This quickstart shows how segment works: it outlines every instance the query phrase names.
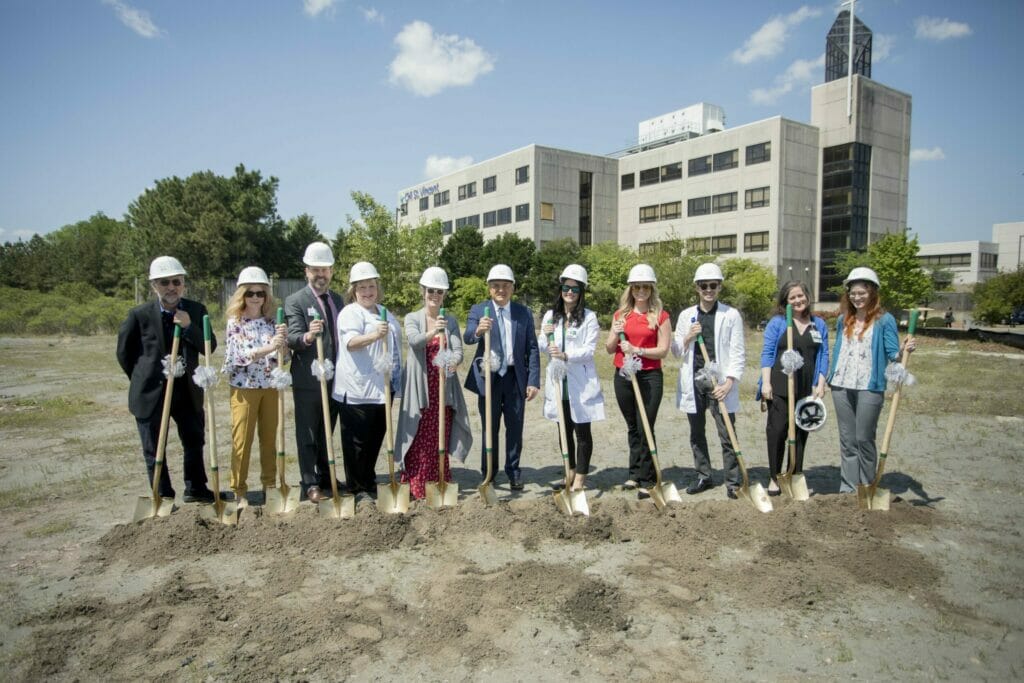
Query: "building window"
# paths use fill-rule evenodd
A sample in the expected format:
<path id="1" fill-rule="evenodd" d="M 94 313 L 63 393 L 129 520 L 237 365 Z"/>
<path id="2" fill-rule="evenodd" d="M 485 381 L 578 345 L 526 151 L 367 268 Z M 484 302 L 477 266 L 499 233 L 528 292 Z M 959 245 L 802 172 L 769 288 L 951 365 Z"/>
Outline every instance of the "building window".
<path id="1" fill-rule="evenodd" d="M 621 175 L 621 190 L 627 190 L 635 188 L 635 173 L 630 173 Z"/>
<path id="2" fill-rule="evenodd" d="M 456 219 L 456 224 L 455 222 L 456 229 L 467 226 L 480 227 L 480 218 L 479 213 L 465 217 Z"/>
<path id="3" fill-rule="evenodd" d="M 644 186 L 658 183 L 660 179 L 660 169 L 656 167 L 648 169 L 641 170 L 639 176 L 639 184 L 642 188 Z"/>
<path id="4" fill-rule="evenodd" d="M 997 263 L 998 255 L 990 253 L 980 253 L 980 265 L 981 269 L 995 270 L 997 267 Z"/>
<path id="5" fill-rule="evenodd" d="M 711 238 L 711 253 L 716 254 L 730 254 L 736 252 L 737 239 L 735 235 L 726 235 L 724 236 L 716 236 Z"/>
<path id="6" fill-rule="evenodd" d="M 443 235 L 450 235 L 452 232 L 452 221 L 448 220 L 442 222 L 442 231 Z"/>
<path id="7" fill-rule="evenodd" d="M 482 191 L 484 194 L 496 191 L 496 176 L 491 176 L 483 179 L 483 184 Z"/>
<path id="8" fill-rule="evenodd" d="M 639 222 L 644 223 L 653 222 L 658 220 L 659 212 L 659 205 L 652 205 L 650 206 L 640 207 L 639 212 Z"/>
<path id="9" fill-rule="evenodd" d="M 746 233 L 744 236 L 744 252 L 759 252 L 768 251 L 769 247 L 769 232 L 764 231 L 760 232 Z"/>
<path id="10" fill-rule="evenodd" d="M 530 206 L 527 202 L 526 203 L 515 206 L 515 218 L 516 222 L 524 221 L 529 220 L 530 216 Z"/>
<path id="11" fill-rule="evenodd" d="M 503 225 L 511 223 L 511 207 L 508 207 L 497 210 L 497 225 Z"/>
<path id="12" fill-rule="evenodd" d="M 429 196 L 419 198 L 419 211 L 425 211 L 429 209 L 429 204 L 430 200 Z"/>
<path id="13" fill-rule="evenodd" d="M 716 172 L 731 169 L 738 167 L 738 149 L 734 149 L 729 151 L 715 154 L 714 157 L 714 171 Z"/>
<path id="14" fill-rule="evenodd" d="M 666 165 L 661 167 L 661 182 L 666 182 L 671 180 L 680 179 L 682 175 L 681 161 L 675 163 Z"/>
<path id="15" fill-rule="evenodd" d="M 542 202 L 540 205 L 540 220 L 555 221 L 555 212 L 554 205 L 551 203 Z"/>
<path id="16" fill-rule="evenodd" d="M 942 267 L 946 266 L 967 267 L 971 267 L 971 255 L 968 253 L 960 253 L 956 254 L 950 254 L 926 256 L 919 257 L 920 265 L 930 267 Z"/>
<path id="17" fill-rule="evenodd" d="M 688 216 L 697 216 L 706 215 L 711 212 L 711 196 L 705 196 L 688 200 Z"/>
<path id="18" fill-rule="evenodd" d="M 734 192 L 716 195 L 712 197 L 712 212 L 715 213 L 729 212 L 737 210 L 737 199 L 738 193 Z"/>
<path id="19" fill-rule="evenodd" d="M 515 169 L 515 184 L 523 184 L 529 182 L 529 165 L 525 166 L 519 167 Z"/>
<path id="20" fill-rule="evenodd" d="M 688 163 L 688 177 L 697 176 L 710 173 L 712 169 L 712 158 L 711 155 L 702 157 L 690 159 Z"/>
<path id="21" fill-rule="evenodd" d="M 771 161 L 771 145 L 770 141 L 754 145 L 746 146 L 746 164 L 749 165 Z"/>
<path id="22" fill-rule="evenodd" d="M 486 228 L 493 227 L 497 224 L 496 211 L 483 212 L 483 227 Z"/>
<path id="23" fill-rule="evenodd" d="M 661 220 L 679 219 L 681 215 L 681 201 L 677 201 L 675 202 L 665 203 L 661 205 Z"/>
<path id="24" fill-rule="evenodd" d="M 476 182 L 472 182 L 458 187 L 458 196 L 459 200 L 463 200 L 477 196 L 476 195 Z"/>
<path id="25" fill-rule="evenodd" d="M 407 202 L 403 202 L 400 206 L 400 213 L 403 217 L 408 215 L 408 204 Z"/>
<path id="26" fill-rule="evenodd" d="M 706 238 L 692 238 L 687 241 L 687 251 L 692 254 L 709 254 L 711 247 L 711 238 L 704 237 Z"/>
<path id="27" fill-rule="evenodd" d="M 761 188 L 749 189 L 745 191 L 745 208 L 748 209 L 766 207 L 770 205 L 770 187 L 763 187 Z"/>
<path id="28" fill-rule="evenodd" d="M 648 256 L 660 254 L 665 254 L 678 257 L 679 253 L 675 247 L 675 241 L 662 241 L 660 242 L 654 242 L 640 243 L 638 251 L 639 255 L 644 256 Z"/>
<path id="29" fill-rule="evenodd" d="M 446 205 L 450 203 L 450 191 L 447 190 L 443 192 L 438 192 L 434 194 L 434 208 L 441 206 Z"/>

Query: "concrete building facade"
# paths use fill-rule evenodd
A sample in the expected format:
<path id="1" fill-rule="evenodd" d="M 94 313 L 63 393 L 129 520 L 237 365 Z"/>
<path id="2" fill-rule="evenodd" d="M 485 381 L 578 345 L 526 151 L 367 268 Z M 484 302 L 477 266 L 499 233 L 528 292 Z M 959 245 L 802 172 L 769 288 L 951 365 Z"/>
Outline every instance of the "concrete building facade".
<path id="1" fill-rule="evenodd" d="M 953 273 L 953 287 L 966 288 L 995 276 L 997 272 L 997 263 L 999 252 L 999 244 L 975 240 L 925 244 L 919 245 L 918 259 L 922 266 L 930 271 L 943 270 Z"/>
<path id="2" fill-rule="evenodd" d="M 997 269 L 1002 272 L 1014 272 L 1024 263 L 1024 221 L 993 224 L 993 242 L 998 243 L 998 252 Z"/>

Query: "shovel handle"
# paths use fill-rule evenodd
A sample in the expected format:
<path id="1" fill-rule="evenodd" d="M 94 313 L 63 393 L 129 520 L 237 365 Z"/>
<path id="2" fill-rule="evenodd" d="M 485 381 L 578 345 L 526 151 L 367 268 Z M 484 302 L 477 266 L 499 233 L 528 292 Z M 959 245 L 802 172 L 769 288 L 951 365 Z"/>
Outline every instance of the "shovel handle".
<path id="1" fill-rule="evenodd" d="M 337 486 L 335 456 L 329 406 L 329 397 L 326 378 L 322 374 L 319 379 L 321 391 L 321 405 L 330 474 L 333 498 L 337 507 L 340 500 Z M 322 335 L 317 333 L 316 340 L 317 358 L 322 367 L 324 361 L 324 351 Z M 318 312 L 313 313 L 314 320 L 321 320 Z"/>
<path id="2" fill-rule="evenodd" d="M 446 417 L 446 383 L 447 367 L 438 367 L 438 399 L 437 403 L 438 411 L 438 487 L 442 498 L 446 490 L 445 457 L 447 449 L 447 443 L 445 427 Z M 446 349 L 446 338 L 444 334 L 439 339 L 439 353 L 443 353 Z M 440 318 L 445 318 L 445 310 L 442 306 L 439 311 Z"/>
<path id="3" fill-rule="evenodd" d="M 647 413 L 637 379 L 634 373 L 630 378 L 634 393 L 635 399 L 650 452 L 656 476 L 656 486 L 660 489 L 662 482 L 660 464 L 657 455 L 657 449 Z M 626 341 L 625 333 L 619 332 L 620 341 Z"/>
<path id="4" fill-rule="evenodd" d="M 156 516 L 156 512 L 159 508 L 159 483 L 164 461 L 169 423 L 174 380 L 174 369 L 180 345 L 181 329 L 180 325 L 175 323 L 173 330 L 172 346 L 167 381 L 165 386 L 160 425 L 152 485 L 153 516 Z"/>
<path id="5" fill-rule="evenodd" d="M 789 457 L 789 463 L 786 474 L 791 477 L 795 471 L 796 451 L 795 401 L 795 372 L 787 374 L 787 383 L 788 395 L 787 399 L 788 411 L 787 441 Z M 787 351 L 793 351 L 793 308 L 791 304 L 786 305 L 786 317 Z"/>
<path id="6" fill-rule="evenodd" d="M 213 477 L 215 505 L 219 507 L 220 503 L 219 468 L 217 453 L 216 435 L 215 412 L 211 395 L 213 387 L 204 388 L 204 405 L 206 413 L 206 418 L 210 459 L 210 470 Z M 212 327 L 209 315 L 203 315 L 204 357 L 203 364 L 209 370 L 212 351 Z"/>
<path id="7" fill-rule="evenodd" d="M 724 400 L 718 400 L 719 408 L 729 436 L 731 444 L 734 449 L 743 480 L 742 488 L 746 491 L 749 487 L 748 475 L 744 459 L 742 455 L 731 419 Z M 706 348 L 704 340 L 702 335 L 698 335 L 697 339 L 705 364 L 710 364 L 710 360 Z"/>
<path id="8" fill-rule="evenodd" d="M 893 394 L 881 448 L 878 454 L 878 464 L 875 477 L 871 485 L 871 495 L 873 496 L 883 474 L 895 423 L 895 419 L 901 395 L 902 384 L 898 384 L 895 389 Z M 920 309 L 912 309 L 908 326 L 908 336 L 913 337 L 915 333 Z M 904 349 L 900 359 L 905 368 L 909 365 L 910 354 Z"/>
<path id="9" fill-rule="evenodd" d="M 391 405 L 392 401 L 391 390 L 391 377 L 383 376 L 384 387 L 385 423 L 385 447 L 389 471 L 389 484 L 393 493 L 397 491 L 397 483 L 395 478 L 394 455 L 394 438 L 392 430 L 392 422 Z M 389 356 L 389 342 L 390 332 L 382 339 L 384 356 Z M 386 323 L 388 319 L 387 307 L 381 306 L 380 321 Z"/>
<path id="10" fill-rule="evenodd" d="M 490 484 L 493 474 L 491 455 L 492 450 L 491 437 L 492 413 L 491 396 L 492 373 L 489 367 L 483 374 L 485 390 L 485 424 L 483 442 L 487 465 L 485 478 L 483 485 Z M 489 366 L 491 353 L 491 342 L 490 331 L 484 337 L 484 350 L 483 359 Z M 484 317 L 490 319 L 490 305 L 484 305 Z"/>

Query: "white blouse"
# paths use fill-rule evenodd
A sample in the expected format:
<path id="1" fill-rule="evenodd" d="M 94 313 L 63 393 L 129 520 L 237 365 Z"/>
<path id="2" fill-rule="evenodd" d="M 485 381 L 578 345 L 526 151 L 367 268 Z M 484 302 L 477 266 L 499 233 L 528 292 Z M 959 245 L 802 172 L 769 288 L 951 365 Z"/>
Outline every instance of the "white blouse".
<path id="1" fill-rule="evenodd" d="M 835 372 L 830 385 L 842 388 L 856 390 L 866 390 L 870 382 L 872 370 L 872 340 L 874 328 L 873 323 L 864 333 L 862 339 L 858 339 L 862 323 L 857 322 L 854 326 L 852 338 L 843 337 Z"/>

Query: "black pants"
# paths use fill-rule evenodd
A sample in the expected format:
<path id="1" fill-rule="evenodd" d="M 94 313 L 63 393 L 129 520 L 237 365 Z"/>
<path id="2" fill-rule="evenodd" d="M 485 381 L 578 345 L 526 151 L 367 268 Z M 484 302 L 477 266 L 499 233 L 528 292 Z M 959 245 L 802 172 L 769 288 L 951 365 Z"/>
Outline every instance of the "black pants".
<path id="1" fill-rule="evenodd" d="M 565 399 L 562 403 L 565 424 L 568 458 L 570 468 L 578 474 L 586 475 L 589 471 L 590 461 L 593 449 L 590 423 L 575 423 L 572 418 L 569 401 Z M 561 430 L 559 430 L 559 442 L 561 447 Z M 572 482 L 567 482 L 568 486 L 572 486 Z"/>
<path id="2" fill-rule="evenodd" d="M 376 493 L 376 464 L 385 435 L 386 425 L 386 415 L 384 403 L 361 404 L 341 403 L 340 408 L 342 431 L 341 439 L 347 491 L 353 494 L 362 492 Z"/>
<path id="3" fill-rule="evenodd" d="M 644 487 L 652 486 L 656 481 L 655 471 L 631 381 L 624 378 L 617 371 L 614 377 L 614 391 L 619 408 L 627 424 L 627 440 L 629 448 L 629 478 L 637 482 Z M 640 370 L 636 375 L 644 408 L 650 425 L 653 439 L 657 448 L 654 429 L 658 411 L 663 395 L 663 374 L 661 369 Z"/>
<path id="4" fill-rule="evenodd" d="M 713 398 L 710 393 L 705 393 L 698 389 L 695 393 L 696 413 L 688 413 L 690 432 L 690 443 L 694 458 L 695 468 L 699 477 L 712 480 L 712 469 L 705 430 L 706 422 L 706 411 L 709 407 L 715 422 L 723 454 L 723 468 L 725 472 L 725 482 L 729 488 L 737 488 L 741 482 L 736 452 L 732 445 L 718 401 Z M 735 430 L 735 413 L 729 413 L 728 417 Z"/>
<path id="5" fill-rule="evenodd" d="M 203 412 L 195 410 L 186 391 L 172 393 L 170 416 L 174 421 L 183 450 L 185 491 L 196 491 L 206 489 L 207 479 L 203 457 L 203 450 L 205 443 L 205 417 Z M 141 441 L 144 459 L 148 474 L 148 480 L 152 487 L 163 404 L 162 397 L 152 416 L 146 419 L 136 418 L 137 426 Z M 176 495 L 170 481 L 169 466 L 165 458 L 160 474 L 159 495 L 163 498 L 172 498 Z"/>
<path id="6" fill-rule="evenodd" d="M 787 438 L 788 434 L 788 402 L 785 396 L 775 396 L 773 400 L 767 401 L 768 408 L 766 429 L 767 449 L 771 476 L 773 480 L 782 470 L 782 466 L 788 452 Z M 804 451 L 808 436 L 808 432 L 796 428 L 796 446 L 795 473 L 802 473 Z"/>
<path id="7" fill-rule="evenodd" d="M 301 486 L 304 492 L 311 486 L 317 486 L 324 490 L 331 491 L 331 483 L 320 389 L 293 389 L 293 396 L 296 432 L 297 458 L 300 470 Z M 339 407 L 336 401 L 328 397 L 330 425 L 332 435 L 339 415 Z"/>

